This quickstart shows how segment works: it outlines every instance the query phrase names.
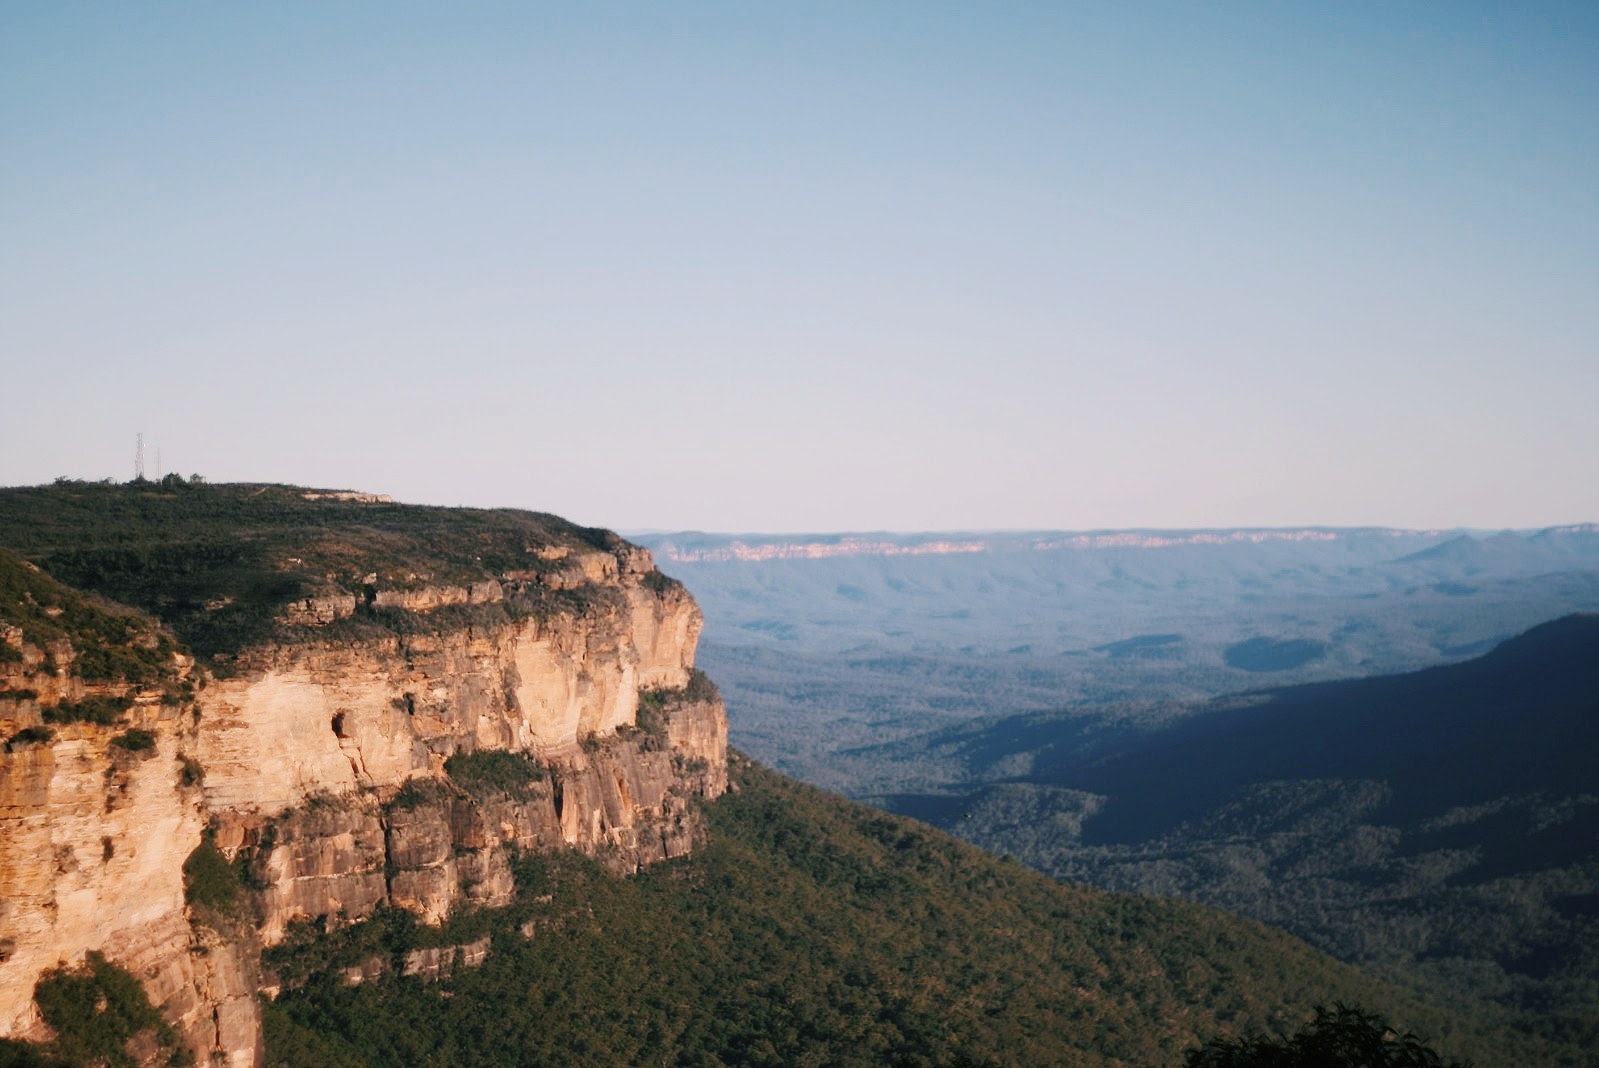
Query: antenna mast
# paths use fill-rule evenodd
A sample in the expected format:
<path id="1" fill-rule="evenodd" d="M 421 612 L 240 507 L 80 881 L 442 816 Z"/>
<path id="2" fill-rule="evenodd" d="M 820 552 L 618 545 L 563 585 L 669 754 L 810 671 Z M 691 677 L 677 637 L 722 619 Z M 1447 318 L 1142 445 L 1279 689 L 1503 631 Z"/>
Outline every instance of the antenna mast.
<path id="1" fill-rule="evenodd" d="M 145 477 L 144 462 L 144 441 L 142 432 L 136 434 L 135 475 L 135 481 L 143 481 Z"/>

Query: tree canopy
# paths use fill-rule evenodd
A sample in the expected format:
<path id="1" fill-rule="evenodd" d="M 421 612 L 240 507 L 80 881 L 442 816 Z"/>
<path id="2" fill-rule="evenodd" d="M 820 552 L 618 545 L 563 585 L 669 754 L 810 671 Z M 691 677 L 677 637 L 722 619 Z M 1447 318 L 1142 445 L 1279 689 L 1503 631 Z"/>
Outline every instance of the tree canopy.
<path id="1" fill-rule="evenodd" d="M 1185 1054 L 1185 1068 L 1469 1068 L 1469 1062 L 1445 1061 L 1420 1038 L 1410 1033 L 1400 1034 L 1380 1015 L 1339 1003 L 1332 1008 L 1316 1007 L 1314 1019 L 1289 1038 L 1270 1038 L 1257 1033 L 1234 1039 L 1215 1039 Z"/>

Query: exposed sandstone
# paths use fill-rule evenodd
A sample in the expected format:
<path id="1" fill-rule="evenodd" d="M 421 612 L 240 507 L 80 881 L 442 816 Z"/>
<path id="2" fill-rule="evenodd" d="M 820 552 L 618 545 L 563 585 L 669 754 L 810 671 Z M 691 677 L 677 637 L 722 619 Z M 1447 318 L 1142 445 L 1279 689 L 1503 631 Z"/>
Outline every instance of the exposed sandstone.
<path id="1" fill-rule="evenodd" d="M 276 814 L 318 792 L 397 786 L 413 776 L 435 773 L 445 756 L 462 749 L 516 749 L 555 759 L 572 756 L 582 737 L 608 734 L 635 721 L 639 689 L 684 686 L 702 625 L 697 607 L 685 593 L 660 595 L 635 583 L 622 586 L 621 597 L 588 614 L 508 622 L 491 632 L 461 631 L 359 643 L 290 647 L 259 658 L 259 670 L 213 683 L 205 693 L 198 756 L 206 767 L 206 803 L 214 811 Z"/>
<path id="2" fill-rule="evenodd" d="M 404 959 L 402 974 L 408 976 L 419 976 L 425 979 L 438 980 L 449 978 L 457 968 L 477 967 L 488 957 L 491 940 L 487 935 L 479 940 L 465 944 L 412 950 Z"/>
<path id="3" fill-rule="evenodd" d="M 355 594 L 333 593 L 300 599 L 290 603 L 284 610 L 282 618 L 284 622 L 294 625 L 309 626 L 320 626 L 355 615 L 359 602 Z"/>
<path id="4" fill-rule="evenodd" d="M 356 920 L 367 915 L 386 899 L 386 831 L 374 797 L 356 793 L 340 797 L 321 797 L 269 825 L 270 832 L 256 849 L 255 877 L 266 886 L 260 895 L 260 938 L 266 946 L 279 942 L 291 922 L 344 915 Z"/>
<path id="5" fill-rule="evenodd" d="M 150 731 L 156 741 L 152 751 L 133 754 L 113 744 L 125 726 L 57 725 L 49 743 L 15 746 L 0 759 L 0 930 L 6 949 L 0 962 L 0 1034 L 36 1037 L 43 1033 L 31 991 L 41 973 L 62 963 L 77 965 L 94 949 L 142 980 L 152 1000 L 186 1033 L 203 1028 L 216 1009 L 201 988 L 210 978 L 197 972 L 190 952 L 192 933 L 185 911 L 182 865 L 199 841 L 203 823 L 199 793 L 182 785 L 179 753 L 187 738 L 179 708 L 131 711 L 130 722 Z M 0 733 L 15 734 L 16 722 L 0 721 Z"/>

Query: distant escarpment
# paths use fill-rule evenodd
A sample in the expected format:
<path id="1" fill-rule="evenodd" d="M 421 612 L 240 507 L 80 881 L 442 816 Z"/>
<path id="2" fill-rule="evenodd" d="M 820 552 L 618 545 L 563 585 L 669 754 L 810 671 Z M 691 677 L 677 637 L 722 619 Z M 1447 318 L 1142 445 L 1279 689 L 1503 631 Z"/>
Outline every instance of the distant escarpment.
<path id="1" fill-rule="evenodd" d="M 260 952 L 308 926 L 326 930 L 397 908 L 428 924 L 512 900 L 516 853 L 576 848 L 621 873 L 696 849 L 707 833 L 697 802 L 726 790 L 726 715 L 714 686 L 692 669 L 701 613 L 682 587 L 656 570 L 649 553 L 613 535 L 529 512 L 407 507 L 374 497 L 273 486 L 200 486 L 170 478 L 159 484 L 79 484 L 0 492 L 0 594 L 0 1039 L 69 1040 L 35 996 L 37 985 L 118 968 L 134 977 L 168 1026 L 129 1037 L 135 1059 L 153 1064 L 174 1052 L 241 1067 L 261 1062 L 258 993 L 281 985 Z M 455 966 L 456 955 L 414 962 L 424 976 Z"/>

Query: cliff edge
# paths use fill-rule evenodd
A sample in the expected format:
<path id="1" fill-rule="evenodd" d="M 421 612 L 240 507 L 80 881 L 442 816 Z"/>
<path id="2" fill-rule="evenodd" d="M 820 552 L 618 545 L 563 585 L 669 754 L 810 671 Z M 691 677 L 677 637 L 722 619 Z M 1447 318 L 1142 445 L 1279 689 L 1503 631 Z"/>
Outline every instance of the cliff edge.
<path id="1" fill-rule="evenodd" d="M 0 566 L 0 1037 L 46 1040 L 53 1033 L 34 998 L 37 983 L 102 958 L 133 975 L 175 1033 L 171 1044 L 201 1060 L 248 1067 L 261 1061 L 258 994 L 278 987 L 260 952 L 302 928 L 357 923 L 382 908 L 402 908 L 435 925 L 463 908 L 496 908 L 512 900 L 516 851 L 578 848 L 622 872 L 692 851 L 707 833 L 697 803 L 726 791 L 726 714 L 714 686 L 692 669 L 701 613 L 680 585 L 658 572 L 648 552 L 613 535 L 534 513 L 410 507 L 372 496 L 274 486 L 197 486 L 170 479 L 158 484 L 75 484 L 0 493 Z M 166 1057 L 152 1039 L 140 1060 Z"/>

